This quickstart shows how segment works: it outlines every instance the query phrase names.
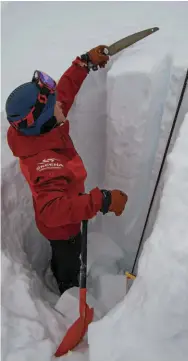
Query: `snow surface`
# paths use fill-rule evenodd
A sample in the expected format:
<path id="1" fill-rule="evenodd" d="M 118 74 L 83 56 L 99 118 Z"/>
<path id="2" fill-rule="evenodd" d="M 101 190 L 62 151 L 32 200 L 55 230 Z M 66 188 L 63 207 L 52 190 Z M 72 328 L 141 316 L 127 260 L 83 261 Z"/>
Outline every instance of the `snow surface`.
<path id="1" fill-rule="evenodd" d="M 74 288 L 59 299 L 57 287 L 49 268 L 50 248 L 46 240 L 40 235 L 35 226 L 31 198 L 28 187 L 20 173 L 18 164 L 11 154 L 6 141 L 6 133 L 8 126 L 4 112 L 5 100 L 14 87 L 28 80 L 35 69 L 40 68 L 58 79 L 77 55 L 100 43 L 110 43 L 134 32 L 153 26 L 160 26 L 160 31 L 112 58 L 106 70 L 91 73 L 84 83 L 69 114 L 73 140 L 85 163 L 88 171 L 87 189 L 97 186 L 106 187 L 119 187 L 129 194 L 129 203 L 122 218 L 98 215 L 95 220 L 89 223 L 88 274 L 89 301 L 95 308 L 95 320 L 103 316 L 121 300 L 126 292 L 123 274 L 125 270 L 131 270 L 160 164 L 183 84 L 188 63 L 188 52 L 187 41 L 188 25 L 187 20 L 188 4 L 184 3 L 76 2 L 37 2 L 12 2 L 3 4 L 2 13 L 2 110 L 1 118 L 2 160 L 2 296 L 2 361 L 15 361 L 52 360 L 54 351 L 65 333 L 67 327 L 77 317 L 78 293 Z M 174 350 L 175 342 L 183 345 L 178 358 L 183 361 L 185 332 L 181 332 L 187 315 L 183 302 L 184 298 L 178 287 L 184 287 L 184 277 L 176 278 L 179 271 L 179 259 L 184 259 L 182 254 L 174 251 L 174 244 L 166 244 L 165 236 L 160 238 L 161 249 L 158 245 L 158 237 L 155 229 L 149 241 L 145 245 L 140 264 L 140 274 L 121 306 L 100 322 L 106 330 L 106 320 L 113 323 L 120 316 L 123 321 L 122 307 L 129 323 L 130 336 L 125 344 L 126 329 L 120 321 L 118 342 L 126 347 L 119 354 L 110 353 L 114 360 L 124 360 L 130 351 L 131 361 L 136 361 L 141 353 L 139 347 L 146 352 L 146 358 L 139 361 L 147 361 L 147 356 L 155 352 L 158 361 L 163 361 Z M 73 361 L 89 361 L 89 355 L 85 339 L 75 353 L 62 359 Z M 100 361 L 102 354 L 96 355 L 94 350 L 99 338 L 94 336 L 99 327 L 97 323 L 90 327 L 91 360 Z M 163 184 L 162 180 L 146 233 L 150 236 L 156 217 Z M 165 267 L 159 272 L 145 274 L 143 265 L 158 264 L 159 257 L 163 260 L 168 256 Z M 178 122 L 172 144 L 175 140 L 188 108 L 188 93 L 187 91 L 178 118 Z M 174 303 L 169 299 L 172 294 L 167 277 L 172 268 L 174 281 Z M 184 156 L 176 152 L 178 157 L 177 166 L 184 172 Z M 162 211 L 168 219 L 169 206 L 163 195 Z M 160 210 L 156 227 L 161 234 L 169 234 L 168 226 L 159 230 Z M 172 234 L 178 233 L 179 225 L 175 215 Z M 179 204 L 178 190 L 182 187 L 180 183 L 173 187 Z M 167 173 L 174 172 L 175 164 L 171 161 Z M 141 341 L 135 349 L 135 338 Z M 151 304 L 146 296 L 150 291 Z M 175 306 L 182 302 L 182 310 Z M 166 323 L 163 333 L 162 318 Z M 111 334 L 106 334 L 112 345 Z M 143 314 L 147 321 L 144 329 Z M 172 339 L 170 331 L 177 334 Z M 175 330 L 174 319 L 178 322 Z M 157 310 L 157 302 L 162 305 Z M 145 251 L 152 248 L 153 253 Z M 186 241 L 185 232 L 182 241 Z"/>

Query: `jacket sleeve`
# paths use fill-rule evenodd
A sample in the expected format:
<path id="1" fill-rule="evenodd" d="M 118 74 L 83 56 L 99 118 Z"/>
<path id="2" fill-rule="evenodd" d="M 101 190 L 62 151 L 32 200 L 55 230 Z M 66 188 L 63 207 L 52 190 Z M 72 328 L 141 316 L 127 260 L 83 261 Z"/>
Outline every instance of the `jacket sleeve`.
<path id="1" fill-rule="evenodd" d="M 59 81 L 57 87 L 57 101 L 60 101 L 62 105 L 62 109 L 65 116 L 66 117 L 74 101 L 75 97 L 79 90 L 84 80 L 87 76 L 88 75 L 88 71 L 86 67 L 82 67 L 78 65 L 79 61 L 81 61 L 79 57 L 77 57 L 75 61 L 74 60 L 72 64 L 62 76 Z"/>
<path id="2" fill-rule="evenodd" d="M 40 175 L 36 174 L 34 184 L 34 193 L 35 203 L 40 221 L 41 221 L 48 227 L 56 227 L 79 223 L 83 220 L 87 220 L 93 218 L 102 207 L 102 194 L 98 187 L 94 189 L 88 194 L 74 195 L 71 196 L 68 191 L 69 185 L 71 181 L 71 176 L 64 166 L 63 169 L 51 171 L 43 170 Z"/>

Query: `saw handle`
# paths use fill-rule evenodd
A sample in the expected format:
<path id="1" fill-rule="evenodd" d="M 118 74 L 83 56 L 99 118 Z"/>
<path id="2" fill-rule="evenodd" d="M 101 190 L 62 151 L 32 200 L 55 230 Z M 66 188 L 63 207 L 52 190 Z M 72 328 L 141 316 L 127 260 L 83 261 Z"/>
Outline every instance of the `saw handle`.
<path id="1" fill-rule="evenodd" d="M 93 71 L 97 71 L 98 70 L 98 66 L 96 65 L 94 65 L 90 62 L 88 62 L 88 66 L 90 70 L 91 68 Z M 105 48 L 104 49 L 103 54 L 106 55 L 110 54 L 109 53 L 109 51 L 107 47 Z"/>
<path id="2" fill-rule="evenodd" d="M 108 48 L 104 48 L 103 54 L 106 55 L 110 54 L 109 53 L 109 52 Z"/>

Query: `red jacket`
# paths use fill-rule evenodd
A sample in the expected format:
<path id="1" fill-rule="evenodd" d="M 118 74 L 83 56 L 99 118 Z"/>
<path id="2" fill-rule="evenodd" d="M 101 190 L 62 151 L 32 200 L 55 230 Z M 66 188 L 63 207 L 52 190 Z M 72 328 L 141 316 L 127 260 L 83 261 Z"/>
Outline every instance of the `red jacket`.
<path id="1" fill-rule="evenodd" d="M 87 174 L 82 161 L 75 149 L 72 141 L 69 135 L 69 123 L 67 119 L 64 125 L 55 128 L 49 132 L 38 136 L 26 136 L 9 126 L 8 133 L 8 143 L 14 155 L 20 159 L 20 164 L 21 170 L 27 181 L 32 192 L 36 223 L 40 232 L 47 238 L 51 240 L 55 240 L 60 239 L 65 240 L 72 236 L 76 235 L 80 230 L 80 224 L 82 220 L 93 218 L 101 208 L 102 204 L 102 194 L 98 188 L 93 189 L 89 194 L 84 194 L 84 184 Z M 75 97 L 83 82 L 87 75 L 87 70 L 73 63 L 71 67 L 62 75 L 57 87 L 57 100 L 61 101 L 64 114 L 66 117 L 69 110 L 73 103 Z"/>

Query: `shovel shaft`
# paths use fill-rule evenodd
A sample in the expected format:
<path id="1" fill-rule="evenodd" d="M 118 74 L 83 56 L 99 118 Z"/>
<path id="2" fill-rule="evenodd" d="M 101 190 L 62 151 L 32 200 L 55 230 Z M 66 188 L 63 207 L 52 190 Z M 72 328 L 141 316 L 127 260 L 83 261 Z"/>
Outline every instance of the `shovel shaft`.
<path id="1" fill-rule="evenodd" d="M 80 287 L 80 302 L 79 306 L 80 316 L 81 318 L 85 318 L 86 308 L 86 293 L 87 291 L 85 287 L 85 289 L 83 288 L 81 289 Z"/>
<path id="2" fill-rule="evenodd" d="M 87 231 L 88 221 L 85 221 L 85 219 L 82 223 L 82 235 L 81 252 L 81 257 L 80 276 L 80 289 L 86 289 L 86 285 L 87 269 Z"/>

